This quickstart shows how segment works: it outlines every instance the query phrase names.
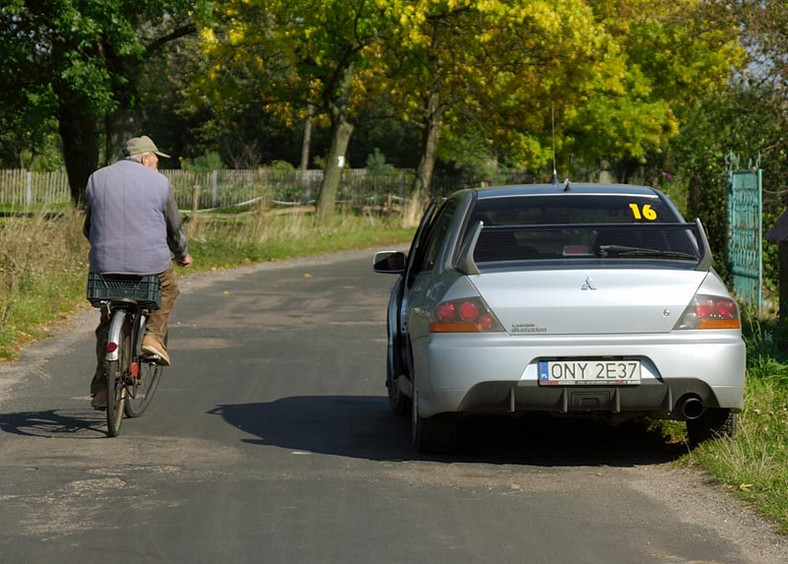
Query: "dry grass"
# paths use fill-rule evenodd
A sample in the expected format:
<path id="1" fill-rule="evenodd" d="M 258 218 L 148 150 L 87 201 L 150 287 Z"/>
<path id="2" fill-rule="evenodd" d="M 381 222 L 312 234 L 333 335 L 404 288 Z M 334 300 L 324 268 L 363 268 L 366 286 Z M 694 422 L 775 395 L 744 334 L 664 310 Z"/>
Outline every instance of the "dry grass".
<path id="1" fill-rule="evenodd" d="M 73 309 L 75 303 L 84 292 L 87 251 L 87 243 L 81 233 L 82 214 L 73 211 L 50 218 L 42 212 L 31 217 L 5 218 L 0 229 L 0 358 L 11 358 L 16 354 L 19 344 L 31 338 L 36 338 L 46 329 L 46 325 L 62 317 Z"/>

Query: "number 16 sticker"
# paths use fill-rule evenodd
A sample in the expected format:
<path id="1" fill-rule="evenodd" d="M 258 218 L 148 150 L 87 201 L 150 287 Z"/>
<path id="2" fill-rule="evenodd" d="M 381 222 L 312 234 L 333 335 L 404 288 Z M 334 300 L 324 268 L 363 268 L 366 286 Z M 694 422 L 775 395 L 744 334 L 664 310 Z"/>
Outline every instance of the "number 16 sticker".
<path id="1" fill-rule="evenodd" d="M 651 221 L 657 220 L 657 215 L 656 211 L 652 208 L 650 204 L 644 204 L 643 206 L 639 206 L 635 203 L 630 203 L 629 206 L 632 212 L 634 219 L 638 220 L 645 219 Z"/>

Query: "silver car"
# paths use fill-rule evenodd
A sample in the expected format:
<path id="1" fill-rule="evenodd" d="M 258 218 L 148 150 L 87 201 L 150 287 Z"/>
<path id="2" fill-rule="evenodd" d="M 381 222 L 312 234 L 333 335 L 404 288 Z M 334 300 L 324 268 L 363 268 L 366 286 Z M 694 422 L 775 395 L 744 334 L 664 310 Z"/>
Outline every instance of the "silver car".
<path id="1" fill-rule="evenodd" d="M 691 444 L 735 432 L 736 415 L 743 407 L 745 352 L 738 306 L 713 268 L 708 242 L 700 221 L 687 222 L 664 194 L 651 187 L 571 183 L 464 189 L 427 209 L 408 252 L 385 251 L 374 254 L 374 271 L 399 275 L 388 303 L 387 387 L 391 409 L 397 414 L 411 414 L 413 447 L 420 452 L 448 451 L 457 440 L 458 418 L 464 415 L 549 413 L 557 415 L 605 417 L 614 422 L 641 417 L 685 421 Z"/>

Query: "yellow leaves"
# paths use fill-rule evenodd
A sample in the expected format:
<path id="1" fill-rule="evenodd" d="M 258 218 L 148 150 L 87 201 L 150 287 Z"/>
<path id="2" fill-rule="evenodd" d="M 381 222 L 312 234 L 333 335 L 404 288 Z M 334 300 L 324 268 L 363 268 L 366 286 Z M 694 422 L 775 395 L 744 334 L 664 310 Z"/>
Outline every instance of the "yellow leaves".
<path id="1" fill-rule="evenodd" d="M 208 80 L 222 86 L 238 71 L 260 75 L 249 80 L 277 115 L 295 116 L 295 101 L 319 103 L 334 94 L 330 82 L 351 64 L 354 70 L 344 97 L 349 113 L 387 93 L 402 119 L 422 123 L 432 115 L 425 102 L 434 94 L 440 105 L 448 137 L 452 134 L 450 124 L 458 124 L 455 131 L 473 127 L 462 119 L 486 123 L 484 142 L 501 143 L 510 162 L 539 163 L 545 158 L 543 129 L 549 124 L 550 104 L 557 100 L 563 128 L 584 133 L 584 147 L 567 147 L 567 151 L 589 149 L 599 153 L 641 156 L 678 132 L 677 108 L 687 88 L 697 92 L 721 83 L 736 47 L 701 19 L 703 0 L 392 0 L 385 0 L 349 5 L 338 0 L 290 2 L 279 0 L 230 0 L 222 5 L 224 20 L 230 22 L 219 37 L 211 30 L 200 31 L 204 50 L 212 56 L 206 64 Z M 266 58 L 276 53 L 276 61 L 267 67 Z"/>
<path id="2" fill-rule="evenodd" d="M 199 34 L 201 41 L 207 44 L 214 44 L 218 43 L 214 30 L 210 28 L 205 27 L 200 29 Z"/>
<path id="3" fill-rule="evenodd" d="M 246 35 L 244 27 L 240 24 L 239 26 L 228 29 L 228 40 L 231 45 L 236 46 L 241 44 L 244 42 Z"/>

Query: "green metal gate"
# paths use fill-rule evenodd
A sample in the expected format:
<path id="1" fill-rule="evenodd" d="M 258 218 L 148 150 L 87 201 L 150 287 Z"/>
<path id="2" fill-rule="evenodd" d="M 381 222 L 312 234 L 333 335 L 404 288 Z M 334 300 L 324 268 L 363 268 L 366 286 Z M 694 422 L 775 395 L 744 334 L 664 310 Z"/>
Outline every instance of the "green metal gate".
<path id="1" fill-rule="evenodd" d="M 762 176 L 759 157 L 754 166 L 751 161 L 747 168 L 739 168 L 739 158 L 731 152 L 726 158 L 728 168 L 726 176 L 727 183 L 728 251 L 728 260 L 731 270 L 733 285 L 733 291 L 738 301 L 745 303 L 759 311 L 762 305 Z"/>

